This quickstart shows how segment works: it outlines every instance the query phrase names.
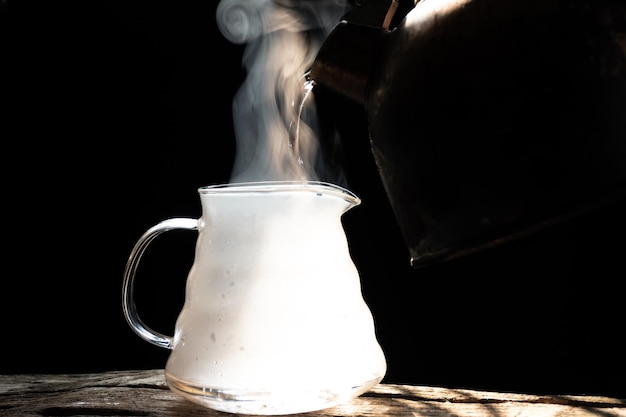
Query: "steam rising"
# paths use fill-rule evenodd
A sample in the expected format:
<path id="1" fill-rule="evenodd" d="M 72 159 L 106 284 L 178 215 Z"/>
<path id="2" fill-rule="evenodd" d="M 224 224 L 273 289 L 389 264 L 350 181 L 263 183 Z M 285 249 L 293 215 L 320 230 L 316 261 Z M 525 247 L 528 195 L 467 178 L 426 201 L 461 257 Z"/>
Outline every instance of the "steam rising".
<path id="1" fill-rule="evenodd" d="M 231 42 L 245 45 L 242 63 L 247 73 L 246 79 L 233 99 L 233 119 L 236 138 L 236 156 L 230 182 L 276 180 L 318 180 L 325 166 L 321 159 L 318 128 L 313 100 L 304 100 L 307 91 L 305 76 L 323 41 L 347 10 L 347 0 L 221 0 L 217 9 L 217 24 L 222 34 Z"/>

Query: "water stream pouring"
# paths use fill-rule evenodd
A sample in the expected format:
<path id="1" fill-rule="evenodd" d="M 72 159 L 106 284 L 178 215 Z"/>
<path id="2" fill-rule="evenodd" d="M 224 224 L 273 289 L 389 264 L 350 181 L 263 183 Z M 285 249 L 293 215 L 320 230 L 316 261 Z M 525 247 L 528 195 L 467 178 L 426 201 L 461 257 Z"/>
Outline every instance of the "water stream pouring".
<path id="1" fill-rule="evenodd" d="M 344 96 L 365 107 L 373 156 L 410 253 L 411 265 L 418 267 L 482 250 L 626 197 L 626 6 L 622 0 L 425 0 L 372 0 L 353 2 L 353 9 L 339 22 L 322 46 L 309 72 L 319 96 Z"/>

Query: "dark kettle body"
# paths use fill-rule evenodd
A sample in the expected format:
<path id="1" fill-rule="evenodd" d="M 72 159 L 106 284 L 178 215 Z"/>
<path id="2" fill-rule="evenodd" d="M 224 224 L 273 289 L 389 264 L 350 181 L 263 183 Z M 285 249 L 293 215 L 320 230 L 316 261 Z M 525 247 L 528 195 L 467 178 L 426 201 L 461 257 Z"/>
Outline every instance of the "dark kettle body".
<path id="1" fill-rule="evenodd" d="M 427 0 L 417 3 L 395 28 L 388 30 L 350 22 L 349 16 L 328 36 L 312 67 L 310 77 L 321 87 L 354 99 L 365 106 L 373 156 L 415 267 L 471 253 L 523 235 L 626 196 L 626 4 L 617 0 L 538 0 L 516 1 L 494 0 Z"/>

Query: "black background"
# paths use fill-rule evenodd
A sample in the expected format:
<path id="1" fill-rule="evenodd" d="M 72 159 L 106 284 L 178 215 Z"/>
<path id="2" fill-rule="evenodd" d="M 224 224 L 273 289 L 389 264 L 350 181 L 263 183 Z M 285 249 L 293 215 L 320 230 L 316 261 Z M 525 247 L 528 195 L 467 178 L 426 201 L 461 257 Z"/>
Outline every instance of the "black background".
<path id="1" fill-rule="evenodd" d="M 135 241 L 148 227 L 168 217 L 199 217 L 198 186 L 228 182 L 235 152 L 231 100 L 245 77 L 241 64 L 242 46 L 226 41 L 215 26 L 215 2 L 38 2 L 6 0 L 0 3 L 0 71 L 3 204 L 3 275 L 0 283 L 2 336 L 0 373 L 71 373 L 164 367 L 169 352 L 143 341 L 126 325 L 121 308 L 122 273 Z M 623 281 L 626 275 L 624 201 L 575 220 L 476 255 L 417 270 L 409 267 L 408 254 L 369 153 L 366 127 L 358 110 L 345 106 L 343 115 L 351 128 L 345 166 L 349 186 L 364 202 L 344 216 L 345 229 L 389 366 L 385 382 L 559 394 L 600 394 L 626 398 Z M 193 258 L 195 233 L 174 232 L 154 242 L 143 261 L 136 287 L 139 313 L 154 329 L 170 334 L 183 300 L 184 282 Z"/>

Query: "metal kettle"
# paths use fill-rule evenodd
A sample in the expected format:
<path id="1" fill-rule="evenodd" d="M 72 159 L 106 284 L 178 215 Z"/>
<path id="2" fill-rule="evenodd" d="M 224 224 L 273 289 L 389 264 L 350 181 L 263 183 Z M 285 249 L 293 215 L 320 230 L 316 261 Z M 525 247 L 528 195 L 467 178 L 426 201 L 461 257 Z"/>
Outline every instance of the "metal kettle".
<path id="1" fill-rule="evenodd" d="M 626 4 L 620 0 L 419 0 L 357 0 L 323 43 L 308 73 L 316 89 L 354 100 L 366 110 L 372 155 L 410 253 L 411 265 L 416 268 L 468 254 L 505 242 L 626 197 Z"/>

